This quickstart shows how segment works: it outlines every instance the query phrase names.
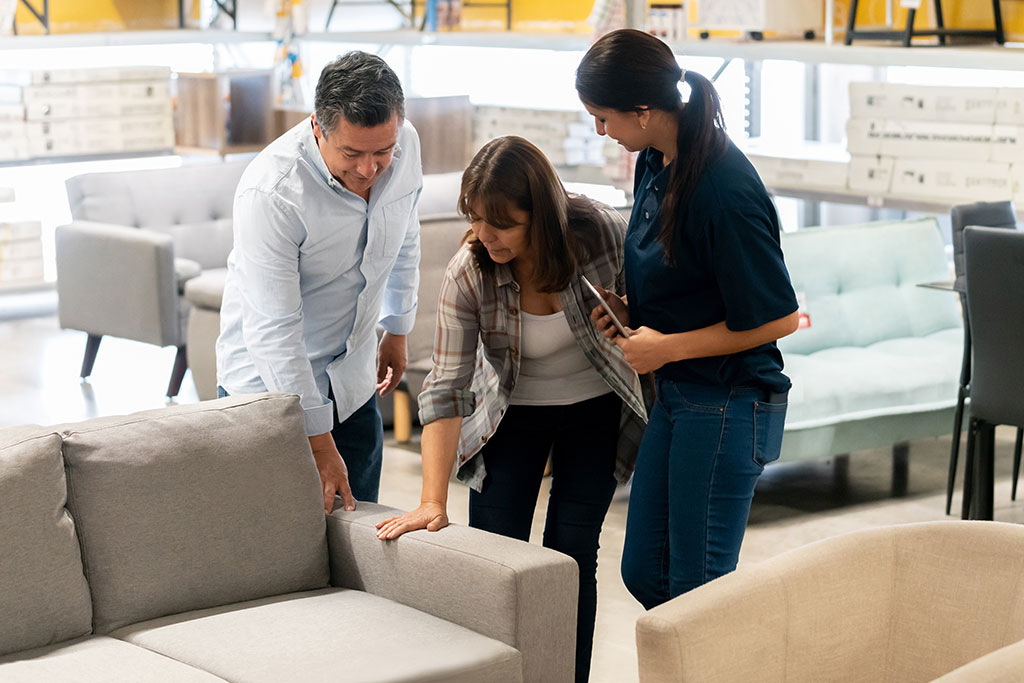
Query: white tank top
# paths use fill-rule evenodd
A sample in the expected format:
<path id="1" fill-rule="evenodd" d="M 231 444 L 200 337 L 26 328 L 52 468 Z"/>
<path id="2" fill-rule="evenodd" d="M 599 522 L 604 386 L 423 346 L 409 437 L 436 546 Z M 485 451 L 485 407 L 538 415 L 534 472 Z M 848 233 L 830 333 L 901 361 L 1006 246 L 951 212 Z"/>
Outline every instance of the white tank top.
<path id="1" fill-rule="evenodd" d="M 609 393 L 611 390 L 578 345 L 563 312 L 542 316 L 521 311 L 521 338 L 520 343 L 521 361 L 518 377 L 510 399 L 510 405 L 563 405 L 575 403 Z"/>

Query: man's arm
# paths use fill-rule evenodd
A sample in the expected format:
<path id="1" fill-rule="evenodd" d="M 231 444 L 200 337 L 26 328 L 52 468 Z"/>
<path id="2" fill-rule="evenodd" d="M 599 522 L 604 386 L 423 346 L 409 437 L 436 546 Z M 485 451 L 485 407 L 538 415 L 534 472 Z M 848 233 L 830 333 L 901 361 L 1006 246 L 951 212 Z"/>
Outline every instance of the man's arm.
<path id="1" fill-rule="evenodd" d="M 355 503 L 349 487 L 345 465 L 330 435 L 333 424 L 333 403 L 325 400 L 318 389 L 308 357 L 303 334 L 303 311 L 298 266 L 302 227 L 290 210 L 271 195 L 251 188 L 239 194 L 234 203 L 234 271 L 242 301 L 242 330 L 244 343 L 267 389 L 298 394 L 305 413 L 306 430 L 324 488 L 325 510 L 330 513 L 336 492 L 341 494 L 347 509 L 354 509 Z"/>
<path id="2" fill-rule="evenodd" d="M 404 239 L 394 266 L 389 276 L 383 302 L 380 322 L 386 331 L 378 349 L 377 384 L 378 393 L 383 396 L 395 389 L 401 380 L 407 364 L 406 336 L 412 329 L 415 319 L 419 278 L 420 246 L 420 226 L 418 214 L 419 189 L 411 208 Z"/>

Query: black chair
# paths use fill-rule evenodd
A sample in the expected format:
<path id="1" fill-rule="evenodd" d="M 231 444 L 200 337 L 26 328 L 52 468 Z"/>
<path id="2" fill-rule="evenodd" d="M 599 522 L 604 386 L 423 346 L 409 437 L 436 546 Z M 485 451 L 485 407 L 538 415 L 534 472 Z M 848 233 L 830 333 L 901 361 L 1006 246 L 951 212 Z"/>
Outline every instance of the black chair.
<path id="1" fill-rule="evenodd" d="M 970 417 L 965 472 L 963 517 L 974 519 L 992 519 L 993 495 L 994 426 L 1001 425 L 1024 427 L 1024 355 L 1021 343 L 1024 332 L 1024 232 L 971 226 L 964 230 L 967 299 L 973 347 L 973 370 L 970 388 Z"/>
<path id="2" fill-rule="evenodd" d="M 966 398 L 970 395 L 972 343 L 967 299 L 965 289 L 964 231 L 966 226 L 979 226 L 995 228 L 1016 228 L 1015 208 L 1012 201 L 997 202 L 983 202 L 954 206 L 951 211 L 952 241 L 956 279 L 954 289 L 959 293 L 963 315 L 964 345 L 962 367 L 953 430 L 947 486 L 946 515 L 950 514 L 957 467 L 962 424 Z M 1011 499 L 1016 500 L 1017 480 L 1020 466 L 1023 430 L 1018 430 L 1014 456 L 1013 479 Z"/>

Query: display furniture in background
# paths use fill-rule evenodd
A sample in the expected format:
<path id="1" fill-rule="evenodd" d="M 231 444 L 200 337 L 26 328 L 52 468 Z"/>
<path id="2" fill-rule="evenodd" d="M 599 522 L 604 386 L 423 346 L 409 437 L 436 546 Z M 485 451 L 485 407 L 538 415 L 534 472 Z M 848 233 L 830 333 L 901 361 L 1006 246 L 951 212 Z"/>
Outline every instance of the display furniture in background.
<path id="1" fill-rule="evenodd" d="M 964 348 L 956 411 L 954 419 L 947 485 L 946 514 L 950 514 L 956 474 L 965 403 L 970 394 L 972 358 L 971 332 L 966 291 L 964 231 L 967 226 L 978 226 L 1014 229 L 1016 225 L 1016 212 L 1013 202 L 983 202 L 954 206 L 951 212 L 951 225 L 955 275 L 952 289 L 959 294 L 964 325 Z M 1011 500 L 1016 499 L 1018 477 L 1021 459 L 1022 443 L 1024 439 L 1024 428 L 1018 428 L 1015 446 Z"/>
<path id="2" fill-rule="evenodd" d="M 970 381 L 970 415 L 964 483 L 964 494 L 962 514 L 964 518 L 991 520 L 993 516 L 994 456 L 994 429 L 996 425 L 1018 426 L 1018 448 L 1024 423 L 1024 401 L 1021 396 L 1024 385 L 1024 356 L 1021 352 L 1021 341 L 1024 337 L 1024 298 L 1020 295 L 1024 286 L 1024 231 L 972 226 L 964 229 L 965 277 L 967 306 L 971 335 L 973 366 Z M 1019 470 L 1019 449 L 1015 454 L 1015 470 Z"/>
<path id="3" fill-rule="evenodd" d="M 231 214 L 235 187 L 248 161 L 194 165 L 158 170 L 87 174 L 67 180 L 72 223 L 56 228 L 58 314 L 61 328 L 84 331 L 88 335 L 81 377 L 90 376 L 102 336 L 111 336 L 178 348 L 166 396 L 176 396 L 187 367 L 186 330 L 189 306 L 183 296 L 185 282 L 208 270 L 223 269 L 232 246 Z"/>
<path id="4" fill-rule="evenodd" d="M 571 558 L 541 547 L 454 524 L 437 533 L 418 531 L 384 544 L 377 538 L 375 524 L 401 511 L 361 501 L 355 511 L 337 510 L 325 517 L 323 497 L 297 395 L 259 394 L 49 427 L 18 427 L 0 430 L 0 528 L 4 529 L 4 552 L 0 570 L 0 679 L 8 683 L 68 680 L 85 682 L 155 680 L 191 683 L 238 680 L 266 683 L 288 680 L 506 682 L 545 681 L 567 683 L 573 678 L 574 631 L 563 626 L 576 620 L 577 566 Z M 403 642 L 400 657 L 393 652 L 396 640 Z"/>
<path id="5" fill-rule="evenodd" d="M 820 0 L 698 0 L 698 26 L 702 37 L 707 37 L 707 31 L 716 29 L 739 31 L 756 40 L 762 39 L 766 33 L 784 36 L 801 36 L 811 40 L 823 26 L 823 13 L 824 3 Z"/>
<path id="6" fill-rule="evenodd" d="M 941 0 L 933 0 L 935 28 L 916 28 L 915 23 L 917 11 L 923 0 L 903 0 L 901 4 L 907 9 L 906 23 L 904 30 L 856 29 L 856 18 L 859 0 L 849 0 L 850 6 L 848 14 L 845 38 L 845 45 L 851 45 L 854 39 L 863 40 L 900 40 L 905 47 L 911 47 L 913 38 L 922 37 L 938 37 L 938 45 L 946 45 L 949 38 L 989 39 L 1001 45 L 1005 43 L 1000 0 L 991 0 L 993 19 L 993 28 L 982 29 L 950 28 L 946 26 Z M 982 5 L 981 1 L 972 4 Z"/>
<path id="7" fill-rule="evenodd" d="M 742 563 L 737 570 L 642 614 L 636 626 L 640 683 L 759 681 L 763 683 L 814 683 L 849 681 L 940 681 L 944 683 L 992 683 L 1018 680 L 1024 663 L 1024 623 L 1019 608 L 1024 582 L 1024 527 L 1015 524 L 948 521 L 884 527 L 829 538 L 753 564 Z"/>
<path id="8" fill-rule="evenodd" d="M 269 70 L 252 70 L 235 69 L 227 71 L 198 73 L 177 73 L 177 144 L 182 147 L 212 150 L 222 155 L 259 151 L 273 139 L 273 72 Z"/>
<path id="9" fill-rule="evenodd" d="M 781 460 L 796 460 L 828 457 L 865 449 L 893 446 L 897 490 L 905 486 L 907 441 L 950 434 L 957 397 L 957 380 L 962 352 L 961 317 L 954 299 L 947 293 L 917 288 L 917 283 L 948 279 L 949 273 L 942 236 L 935 218 L 804 229 L 782 235 L 782 248 L 795 290 L 810 324 L 777 342 L 785 358 L 785 371 L 792 379 Z"/>

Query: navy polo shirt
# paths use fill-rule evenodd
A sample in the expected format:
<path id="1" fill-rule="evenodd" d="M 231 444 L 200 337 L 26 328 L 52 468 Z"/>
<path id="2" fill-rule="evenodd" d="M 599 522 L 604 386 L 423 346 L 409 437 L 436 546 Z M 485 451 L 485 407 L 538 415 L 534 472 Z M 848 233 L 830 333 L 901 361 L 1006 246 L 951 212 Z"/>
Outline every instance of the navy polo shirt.
<path id="1" fill-rule="evenodd" d="M 658 238 L 660 227 L 659 213 L 672 167 L 663 166 L 663 153 L 649 147 L 639 154 L 635 173 L 634 204 L 625 241 L 625 271 L 631 326 L 643 325 L 666 334 L 685 332 L 724 322 L 731 331 L 746 331 L 796 312 L 797 304 L 780 247 L 780 230 L 776 210 L 760 178 L 746 157 L 729 141 L 725 153 L 706 170 L 689 201 L 679 206 L 674 239 L 674 265 L 667 264 L 664 248 Z M 716 386 L 757 386 L 780 392 L 788 390 L 791 382 L 782 372 L 784 360 L 775 342 L 734 354 L 680 361 L 664 365 L 656 374 L 677 381 Z"/>

